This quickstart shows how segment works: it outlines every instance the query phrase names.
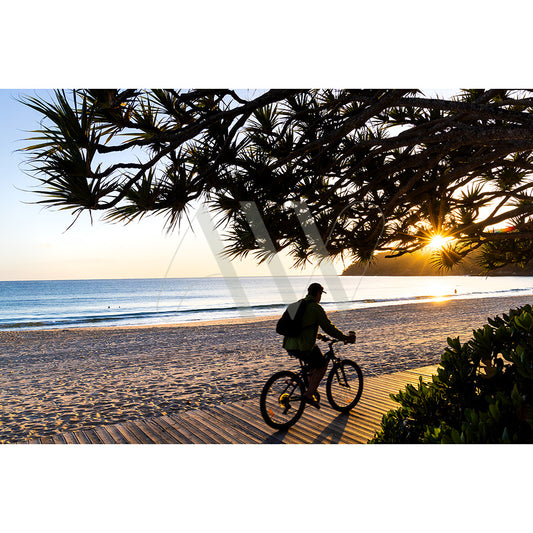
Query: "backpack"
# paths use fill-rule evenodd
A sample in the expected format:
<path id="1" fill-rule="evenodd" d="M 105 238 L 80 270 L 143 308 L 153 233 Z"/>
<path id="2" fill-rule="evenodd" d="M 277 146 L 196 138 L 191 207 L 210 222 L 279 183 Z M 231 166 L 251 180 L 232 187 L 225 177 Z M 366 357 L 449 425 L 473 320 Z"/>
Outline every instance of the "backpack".
<path id="1" fill-rule="evenodd" d="M 277 323 L 276 328 L 277 333 L 284 336 L 295 337 L 299 336 L 302 330 L 301 320 L 306 307 L 309 302 L 308 300 L 303 299 L 289 305 Z"/>

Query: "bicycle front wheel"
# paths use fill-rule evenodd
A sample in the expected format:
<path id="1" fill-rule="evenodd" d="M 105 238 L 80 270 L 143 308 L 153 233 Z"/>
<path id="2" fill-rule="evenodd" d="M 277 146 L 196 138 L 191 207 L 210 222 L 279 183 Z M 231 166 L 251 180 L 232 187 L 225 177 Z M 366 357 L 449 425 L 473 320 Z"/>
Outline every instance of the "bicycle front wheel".
<path id="1" fill-rule="evenodd" d="M 304 385 L 300 377 L 292 371 L 280 371 L 269 378 L 263 388 L 260 399 L 260 408 L 262 417 L 269 426 L 281 430 L 286 429 L 295 424 L 302 414 L 305 406 L 302 396 L 304 392 Z"/>
<path id="2" fill-rule="evenodd" d="M 326 391 L 329 402 L 334 409 L 341 412 L 346 412 L 352 409 L 358 402 L 361 396 L 363 388 L 363 375 L 361 370 L 355 362 L 348 360 L 343 360 L 338 364 L 334 365 L 328 376 L 326 384 Z"/>

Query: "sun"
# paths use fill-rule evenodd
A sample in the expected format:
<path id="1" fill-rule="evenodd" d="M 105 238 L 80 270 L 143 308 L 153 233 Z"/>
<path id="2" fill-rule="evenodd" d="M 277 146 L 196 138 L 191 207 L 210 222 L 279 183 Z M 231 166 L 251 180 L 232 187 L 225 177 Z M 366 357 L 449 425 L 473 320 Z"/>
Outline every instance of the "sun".
<path id="1" fill-rule="evenodd" d="M 427 246 L 430 250 L 435 251 L 439 250 L 447 246 L 452 239 L 452 237 L 447 237 L 440 234 L 436 234 L 431 237 Z"/>

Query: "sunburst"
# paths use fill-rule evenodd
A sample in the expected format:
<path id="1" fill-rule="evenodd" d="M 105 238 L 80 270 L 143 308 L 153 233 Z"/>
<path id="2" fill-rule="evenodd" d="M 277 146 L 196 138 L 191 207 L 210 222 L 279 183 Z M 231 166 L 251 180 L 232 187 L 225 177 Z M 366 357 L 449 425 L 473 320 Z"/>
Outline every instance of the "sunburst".
<path id="1" fill-rule="evenodd" d="M 446 247 L 450 242 L 454 238 L 440 234 L 434 234 L 430 239 L 427 245 L 427 248 L 432 251 L 437 251 L 442 249 Z"/>

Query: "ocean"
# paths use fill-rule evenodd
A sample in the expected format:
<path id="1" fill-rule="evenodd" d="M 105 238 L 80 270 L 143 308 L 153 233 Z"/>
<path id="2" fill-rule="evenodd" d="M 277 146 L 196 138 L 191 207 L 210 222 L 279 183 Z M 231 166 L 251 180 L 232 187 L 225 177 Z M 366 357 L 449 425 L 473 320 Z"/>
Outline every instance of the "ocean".
<path id="1" fill-rule="evenodd" d="M 26 330 L 60 328 L 174 324 L 213 320 L 280 315 L 287 304 L 305 296 L 307 286 L 312 282 L 321 282 L 327 291 L 321 302 L 327 311 L 352 309 L 456 298 L 484 298 L 522 295 L 533 295 L 533 277 L 409 276 L 352 276 L 320 277 L 295 276 L 284 278 L 271 277 L 143 279 L 24 281 L 0 281 L 0 330 Z"/>

